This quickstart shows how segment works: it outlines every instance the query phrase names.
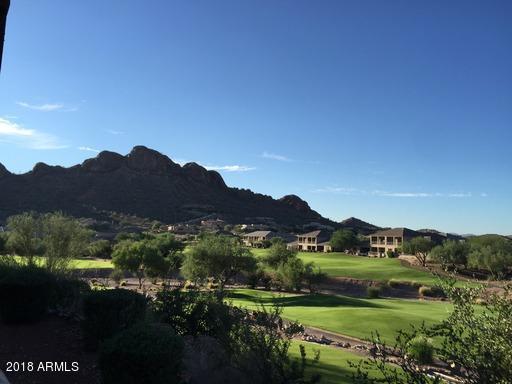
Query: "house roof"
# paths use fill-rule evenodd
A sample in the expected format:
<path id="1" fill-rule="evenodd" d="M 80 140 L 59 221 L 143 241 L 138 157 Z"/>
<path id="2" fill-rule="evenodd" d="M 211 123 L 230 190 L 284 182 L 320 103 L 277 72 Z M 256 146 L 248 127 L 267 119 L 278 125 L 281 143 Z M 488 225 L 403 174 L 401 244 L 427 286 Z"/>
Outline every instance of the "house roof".
<path id="1" fill-rule="evenodd" d="M 371 234 L 368 236 L 379 236 L 400 237 L 410 237 L 408 238 L 421 236 L 423 235 L 419 232 L 406 228 L 393 228 L 391 229 L 381 230 Z"/>
<path id="2" fill-rule="evenodd" d="M 318 239 L 317 242 L 327 241 L 331 238 L 331 233 L 325 230 L 316 230 L 306 233 L 297 235 L 297 237 L 314 237 Z"/>
<path id="3" fill-rule="evenodd" d="M 256 231 L 243 235 L 243 237 L 265 237 L 272 233 L 271 231 Z"/>
<path id="4" fill-rule="evenodd" d="M 306 237 L 317 237 L 323 232 L 320 230 L 315 230 L 317 231 L 308 232 L 308 233 L 300 234 L 297 236 Z"/>

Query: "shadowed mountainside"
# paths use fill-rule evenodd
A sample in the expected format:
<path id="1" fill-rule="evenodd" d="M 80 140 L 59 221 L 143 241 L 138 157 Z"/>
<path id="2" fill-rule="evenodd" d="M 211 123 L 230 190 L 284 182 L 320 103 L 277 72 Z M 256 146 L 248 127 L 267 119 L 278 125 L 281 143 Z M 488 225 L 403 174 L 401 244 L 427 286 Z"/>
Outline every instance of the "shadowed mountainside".
<path id="1" fill-rule="evenodd" d="M 181 166 L 157 151 L 136 145 L 127 156 L 112 152 L 104 151 L 78 165 L 68 168 L 37 163 L 31 171 L 20 175 L 11 173 L 0 163 L 0 221 L 15 213 L 29 210 L 46 211 L 61 210 L 74 216 L 95 217 L 105 217 L 107 212 L 116 212 L 154 219 L 169 223 L 186 221 L 214 214 L 232 223 L 270 221 L 286 225 L 302 225 L 314 222 L 334 226 L 338 226 L 311 209 L 308 204 L 297 196 L 289 195 L 278 200 L 248 190 L 227 187 L 219 173 L 210 171 L 195 163 L 189 163 Z"/>

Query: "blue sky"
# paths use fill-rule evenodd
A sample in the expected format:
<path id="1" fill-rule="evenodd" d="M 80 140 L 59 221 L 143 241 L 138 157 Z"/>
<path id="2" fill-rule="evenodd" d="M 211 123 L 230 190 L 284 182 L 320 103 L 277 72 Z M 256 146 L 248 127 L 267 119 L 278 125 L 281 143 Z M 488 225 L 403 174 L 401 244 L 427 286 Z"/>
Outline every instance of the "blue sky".
<path id="1" fill-rule="evenodd" d="M 27 172 L 38 161 L 69 166 L 78 163 L 104 149 L 125 153 L 139 143 L 161 151 L 177 161 L 195 161 L 220 171 L 229 185 L 248 188 L 277 197 L 291 193 L 299 195 L 320 213 L 337 221 L 352 215 L 382 226 L 427 227 L 462 233 L 512 233 L 512 22 L 512 1 L 306 1 L 296 0 L 268 1 L 212 1 L 54 0 L 50 1 L 14 0 L 9 16 L 0 85 L 0 162 L 13 172 Z"/>

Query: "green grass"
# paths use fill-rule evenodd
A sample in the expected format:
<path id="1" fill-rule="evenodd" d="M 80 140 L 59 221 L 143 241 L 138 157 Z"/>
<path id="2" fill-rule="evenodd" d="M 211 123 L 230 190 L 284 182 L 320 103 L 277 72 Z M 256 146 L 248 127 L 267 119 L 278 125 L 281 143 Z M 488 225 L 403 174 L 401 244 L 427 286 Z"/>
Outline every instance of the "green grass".
<path id="1" fill-rule="evenodd" d="M 313 359 L 316 351 L 320 351 L 320 359 L 318 363 L 312 366 L 308 366 L 306 372 L 309 374 L 317 373 L 321 375 L 321 384 L 344 384 L 352 383 L 351 376 L 356 371 L 348 366 L 348 360 L 356 363 L 363 358 L 359 355 L 355 354 L 345 350 L 317 344 L 300 341 L 293 341 L 289 351 L 292 357 L 300 358 L 300 352 L 299 345 L 304 345 L 307 359 Z M 378 372 L 372 372 L 372 377 L 379 377 Z"/>
<path id="2" fill-rule="evenodd" d="M 70 266 L 73 269 L 96 269 L 109 268 L 113 268 L 111 260 L 96 259 L 84 258 L 76 258 L 71 261 Z M 42 257 L 35 257 L 36 262 L 39 264 L 43 264 L 44 258 Z M 17 261 L 23 261 L 25 258 L 18 256 L 14 256 Z"/>
<path id="3" fill-rule="evenodd" d="M 393 344 L 397 330 L 409 328 L 410 324 L 420 325 L 423 321 L 428 325 L 439 321 L 448 316 L 452 306 L 446 302 L 433 302 L 413 300 L 391 299 L 363 299 L 344 296 L 324 295 L 319 294 L 311 295 L 281 294 L 247 289 L 230 290 L 229 297 L 233 304 L 241 307 L 256 308 L 259 303 L 266 306 L 279 305 L 283 308 L 283 317 L 293 321 L 298 321 L 305 325 L 362 339 L 370 337 L 372 331 L 378 331 L 383 341 Z"/>
<path id="4" fill-rule="evenodd" d="M 113 268 L 113 264 L 112 264 L 111 260 L 97 259 L 87 259 L 83 258 L 85 259 L 73 259 L 71 263 L 71 267 L 75 269 L 96 269 L 109 268 Z"/>
<path id="5" fill-rule="evenodd" d="M 436 279 L 431 273 L 404 266 L 401 263 L 399 259 L 377 258 L 372 258 L 361 256 L 356 256 L 338 252 L 328 253 L 321 253 L 299 252 L 299 257 L 305 262 L 312 262 L 331 277 L 345 277 L 363 280 L 386 281 L 392 280 L 407 282 L 415 282 L 428 285 L 432 285 L 436 283 Z M 263 257 L 268 250 L 262 249 L 253 249 L 253 253 L 258 257 Z"/>

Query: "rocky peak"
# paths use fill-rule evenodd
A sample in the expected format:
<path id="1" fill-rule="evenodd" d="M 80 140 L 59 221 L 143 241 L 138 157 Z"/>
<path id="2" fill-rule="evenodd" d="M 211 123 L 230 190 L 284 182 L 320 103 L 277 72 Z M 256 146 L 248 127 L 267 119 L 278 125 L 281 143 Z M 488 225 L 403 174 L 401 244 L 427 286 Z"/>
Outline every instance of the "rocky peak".
<path id="1" fill-rule="evenodd" d="M 227 187 L 224 182 L 220 174 L 214 171 L 209 171 L 202 166 L 194 162 L 191 162 L 184 165 L 182 169 L 188 177 L 194 180 L 204 183 L 223 188 Z"/>
<path id="2" fill-rule="evenodd" d="M 119 168 L 123 165 L 125 158 L 121 155 L 117 153 L 109 151 L 102 151 L 94 158 L 88 159 L 83 162 L 82 168 L 90 172 L 107 172 L 115 170 Z"/>
<path id="3" fill-rule="evenodd" d="M 293 195 L 287 195 L 279 199 L 279 201 L 296 209 L 296 210 L 306 212 L 311 210 L 307 202 L 302 199 L 296 195 L 291 194 Z"/>
<path id="4" fill-rule="evenodd" d="M 0 177 L 3 177 L 11 174 L 6 168 L 4 165 L 0 163 Z"/>
<path id="5" fill-rule="evenodd" d="M 126 162 L 129 168 L 143 172 L 163 174 L 174 171 L 180 168 L 180 166 L 174 162 L 168 157 L 155 150 L 142 146 L 135 146 L 126 157 Z"/>

